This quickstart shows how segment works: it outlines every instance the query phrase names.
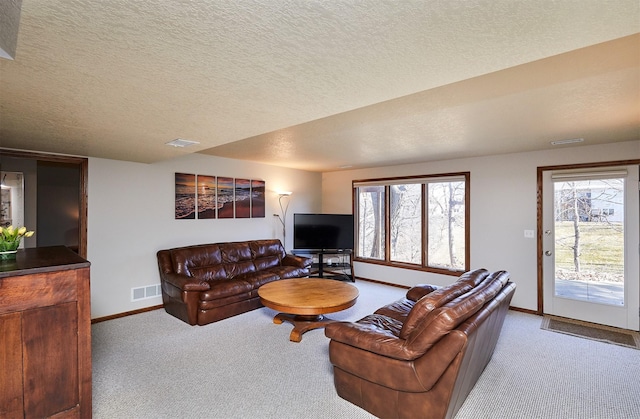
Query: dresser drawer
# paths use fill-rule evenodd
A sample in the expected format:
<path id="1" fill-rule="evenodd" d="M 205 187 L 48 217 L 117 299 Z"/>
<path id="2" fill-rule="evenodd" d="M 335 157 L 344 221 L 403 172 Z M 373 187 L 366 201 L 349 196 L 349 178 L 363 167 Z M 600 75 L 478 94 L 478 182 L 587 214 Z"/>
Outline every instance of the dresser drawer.
<path id="1" fill-rule="evenodd" d="M 0 279 L 0 314 L 31 309 L 36 307 L 40 307 L 75 301 L 78 299 L 77 290 L 78 272 L 72 270 L 32 275 L 9 277 Z"/>

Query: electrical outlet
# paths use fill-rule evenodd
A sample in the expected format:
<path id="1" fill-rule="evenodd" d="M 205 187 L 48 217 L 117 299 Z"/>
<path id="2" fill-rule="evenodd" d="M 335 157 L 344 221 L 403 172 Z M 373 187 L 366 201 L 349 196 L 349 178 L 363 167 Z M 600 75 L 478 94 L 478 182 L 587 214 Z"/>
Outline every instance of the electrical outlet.
<path id="1" fill-rule="evenodd" d="M 535 236 L 535 231 L 533 230 L 524 230 L 524 237 L 527 238 L 534 238 Z"/>

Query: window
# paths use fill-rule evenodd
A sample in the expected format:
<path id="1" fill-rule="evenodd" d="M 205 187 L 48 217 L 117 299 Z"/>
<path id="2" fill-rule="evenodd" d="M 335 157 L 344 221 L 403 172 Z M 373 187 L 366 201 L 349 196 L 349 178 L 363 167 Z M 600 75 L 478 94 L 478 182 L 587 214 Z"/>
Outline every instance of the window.
<path id="1" fill-rule="evenodd" d="M 357 255 L 366 258 L 384 260 L 385 248 L 385 214 L 384 210 L 385 204 L 385 186 L 369 186 L 360 188 L 358 195 L 358 205 L 359 210 L 357 220 Z"/>
<path id="2" fill-rule="evenodd" d="M 355 181 L 353 183 L 357 233 L 355 256 L 357 260 L 376 263 L 444 273 L 465 271 L 469 269 L 469 216 L 468 194 L 469 172 L 454 174 Z"/>
<path id="3" fill-rule="evenodd" d="M 420 228 L 422 216 L 422 185 L 418 183 L 409 184 L 389 185 L 390 195 L 390 259 L 393 261 L 420 264 L 422 260 L 422 237 Z"/>

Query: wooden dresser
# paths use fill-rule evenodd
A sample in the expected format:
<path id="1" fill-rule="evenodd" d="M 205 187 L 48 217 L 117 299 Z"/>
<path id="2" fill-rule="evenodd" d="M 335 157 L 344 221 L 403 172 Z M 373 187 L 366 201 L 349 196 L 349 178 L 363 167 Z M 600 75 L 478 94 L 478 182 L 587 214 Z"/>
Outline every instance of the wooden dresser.
<path id="1" fill-rule="evenodd" d="M 19 250 L 15 261 L 0 261 L 0 418 L 40 418 L 54 416 L 58 418 L 90 418 L 92 414 L 92 395 L 90 295 L 90 263 L 63 245 Z"/>

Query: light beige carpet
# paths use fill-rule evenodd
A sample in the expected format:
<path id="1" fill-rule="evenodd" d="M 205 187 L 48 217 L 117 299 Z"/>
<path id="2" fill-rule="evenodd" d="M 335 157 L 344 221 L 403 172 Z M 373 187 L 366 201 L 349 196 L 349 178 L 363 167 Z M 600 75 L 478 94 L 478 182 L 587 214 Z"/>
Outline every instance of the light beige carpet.
<path id="1" fill-rule="evenodd" d="M 640 349 L 640 333 L 628 330 L 616 328 L 570 319 L 547 315 L 545 315 L 541 325 L 541 329 L 562 333 L 575 336 L 628 347 L 635 349 Z"/>
<path id="2" fill-rule="evenodd" d="M 265 307 L 204 326 L 191 326 L 159 310 L 92 324 L 93 382 L 93 419 L 370 419 L 369 413 L 339 397 L 336 393 L 328 350 L 329 342 L 322 329 L 307 332 L 300 343 L 289 342 L 291 324 L 273 324 L 274 311 Z M 494 355 L 458 413 L 455 419 L 587 419 L 640 418 L 640 379 L 640 357 L 637 350 L 539 329 L 541 317 L 511 310 L 507 315 Z M 360 290 L 358 301 L 353 307 L 329 316 L 337 320 L 354 321 L 403 296 L 406 290 L 358 280 L 355 284 Z"/>

